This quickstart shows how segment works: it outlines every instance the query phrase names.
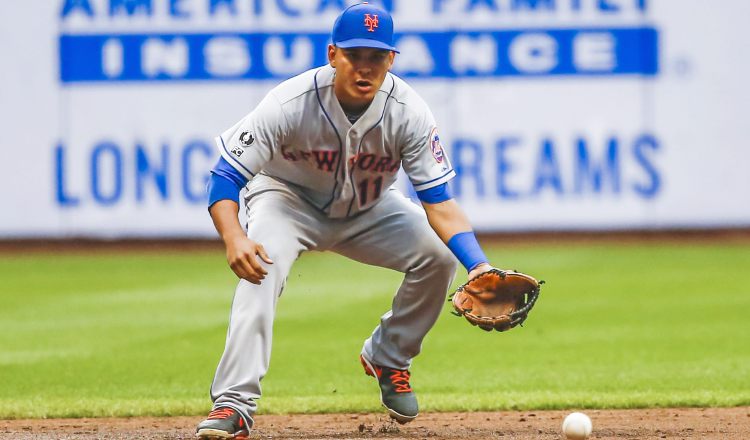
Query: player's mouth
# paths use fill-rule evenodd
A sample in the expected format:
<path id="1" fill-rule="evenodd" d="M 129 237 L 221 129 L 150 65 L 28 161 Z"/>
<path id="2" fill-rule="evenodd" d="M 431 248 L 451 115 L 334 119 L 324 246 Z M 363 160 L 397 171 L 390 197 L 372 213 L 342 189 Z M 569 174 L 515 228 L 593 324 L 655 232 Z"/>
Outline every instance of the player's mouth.
<path id="1" fill-rule="evenodd" d="M 373 87 L 372 83 L 366 80 L 361 79 L 356 81 L 355 80 L 355 85 L 358 91 L 365 94 L 371 92 L 373 88 Z"/>

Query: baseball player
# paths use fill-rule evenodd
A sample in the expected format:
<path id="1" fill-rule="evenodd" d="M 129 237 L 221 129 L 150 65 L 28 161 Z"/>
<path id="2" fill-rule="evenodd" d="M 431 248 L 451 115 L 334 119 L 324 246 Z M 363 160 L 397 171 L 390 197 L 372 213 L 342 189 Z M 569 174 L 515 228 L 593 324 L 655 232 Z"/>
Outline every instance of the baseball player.
<path id="1" fill-rule="evenodd" d="M 404 272 L 404 278 L 393 299 L 392 309 L 386 312 L 361 350 L 360 360 L 367 374 L 376 377 L 383 405 L 397 422 L 408 423 L 418 415 L 418 403 L 409 382 L 411 360 L 420 352 L 422 340 L 437 319 L 456 271 L 456 258 L 466 267 L 470 278 L 491 269 L 468 222 L 445 185 L 455 174 L 440 142 L 436 122 L 424 101 L 403 81 L 389 72 L 397 52 L 393 44 L 393 22 L 387 11 L 365 2 L 345 9 L 334 23 L 327 65 L 307 71 L 278 85 L 246 116 L 215 140 L 222 157 L 212 170 L 209 186 L 209 213 L 225 246 L 229 265 L 240 279 L 233 301 L 225 349 L 210 389 L 214 408 L 197 429 L 198 439 L 243 438 L 249 434 L 261 389 L 260 383 L 269 366 L 275 308 L 292 264 L 304 250 L 329 250 L 361 262 Z M 414 187 L 423 208 L 408 200 L 392 186 L 402 166 Z M 246 186 L 244 201 L 247 221 L 246 232 L 238 220 L 239 192 Z"/>

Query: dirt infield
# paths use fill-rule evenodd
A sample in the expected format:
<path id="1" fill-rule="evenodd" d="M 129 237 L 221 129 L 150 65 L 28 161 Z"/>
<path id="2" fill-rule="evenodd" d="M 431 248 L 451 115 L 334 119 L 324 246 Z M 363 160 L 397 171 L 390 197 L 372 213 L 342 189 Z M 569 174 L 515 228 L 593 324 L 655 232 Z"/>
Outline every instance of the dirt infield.
<path id="1" fill-rule="evenodd" d="M 559 440 L 563 438 L 559 427 L 568 411 L 528 411 L 517 412 L 426 413 L 409 425 L 395 425 L 383 414 L 270 415 L 258 416 L 250 438 L 257 439 L 445 439 Z M 742 440 L 750 438 L 750 407 L 731 408 L 700 408 L 625 410 L 586 410 L 595 427 L 591 439 L 681 439 Z M 201 417 L 174 417 L 169 418 L 80 419 L 20 420 L 0 421 L 0 439 L 92 439 L 194 439 L 194 426 L 200 421 Z"/>

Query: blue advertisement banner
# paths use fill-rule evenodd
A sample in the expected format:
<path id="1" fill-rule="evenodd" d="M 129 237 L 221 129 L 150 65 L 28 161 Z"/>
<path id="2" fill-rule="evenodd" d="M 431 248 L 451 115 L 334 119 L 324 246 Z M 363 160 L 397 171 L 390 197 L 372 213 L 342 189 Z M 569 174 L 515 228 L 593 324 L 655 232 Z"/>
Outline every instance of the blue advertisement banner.
<path id="1" fill-rule="evenodd" d="M 290 76 L 289 68 L 279 67 L 281 56 L 298 72 L 327 63 L 326 49 L 329 39 L 329 33 L 145 33 L 129 34 L 61 35 L 59 39 L 60 79 L 63 83 L 143 81 L 207 81 L 284 79 Z M 398 35 L 396 45 L 402 44 L 421 49 L 419 56 L 428 58 L 427 67 L 396 70 L 399 75 L 408 78 L 514 77 L 656 75 L 659 69 L 658 62 L 659 32 L 653 27 L 627 28 L 533 29 L 423 32 L 406 32 Z M 468 66 L 454 59 L 459 51 L 477 45 L 487 48 L 489 43 L 491 54 L 481 66 Z M 410 56 L 406 50 L 400 57 Z"/>

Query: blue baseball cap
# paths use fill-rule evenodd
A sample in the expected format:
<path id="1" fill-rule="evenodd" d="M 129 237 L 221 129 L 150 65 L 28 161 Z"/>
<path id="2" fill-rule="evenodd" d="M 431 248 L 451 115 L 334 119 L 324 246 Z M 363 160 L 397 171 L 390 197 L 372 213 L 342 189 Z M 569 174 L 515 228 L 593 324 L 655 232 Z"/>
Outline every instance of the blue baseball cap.
<path id="1" fill-rule="evenodd" d="M 351 48 L 364 47 L 382 49 L 398 52 L 393 43 L 393 19 L 387 11 L 374 5 L 365 2 L 360 4 L 352 5 L 344 10 L 334 23 L 332 34 L 332 41 L 335 46 L 342 48 Z"/>

